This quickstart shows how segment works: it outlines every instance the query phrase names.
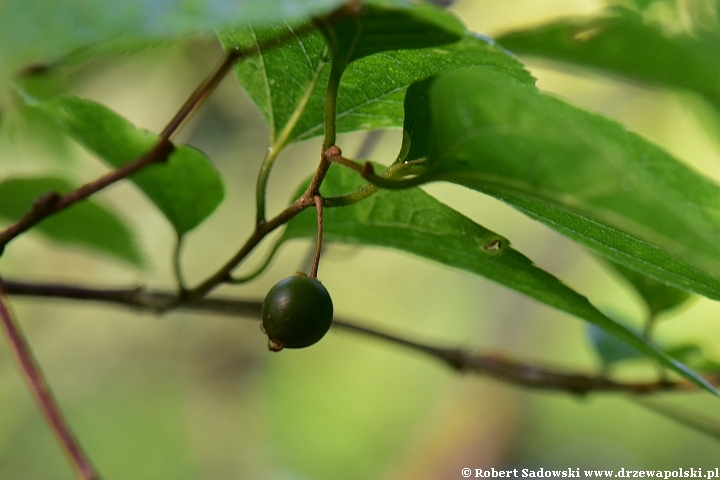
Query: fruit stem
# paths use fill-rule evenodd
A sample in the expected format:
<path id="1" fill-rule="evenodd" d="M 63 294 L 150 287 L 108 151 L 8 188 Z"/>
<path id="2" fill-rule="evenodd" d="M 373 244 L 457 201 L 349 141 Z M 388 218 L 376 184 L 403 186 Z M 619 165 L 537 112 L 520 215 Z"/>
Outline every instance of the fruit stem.
<path id="1" fill-rule="evenodd" d="M 321 196 L 316 194 L 313 198 L 317 213 L 317 240 L 315 254 L 310 274 L 310 278 L 317 278 L 317 273 L 322 249 L 323 229 L 323 208 Z"/>

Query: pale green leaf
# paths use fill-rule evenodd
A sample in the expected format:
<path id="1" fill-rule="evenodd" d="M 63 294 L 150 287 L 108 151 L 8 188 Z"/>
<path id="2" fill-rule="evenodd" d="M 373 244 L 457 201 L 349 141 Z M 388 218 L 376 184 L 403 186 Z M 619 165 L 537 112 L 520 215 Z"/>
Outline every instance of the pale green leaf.
<path id="1" fill-rule="evenodd" d="M 252 23 L 275 23 L 285 19 L 296 21 L 327 13 L 343 4 L 345 0 L 268 0 L 260 2 L 252 0 L 216 0 L 209 2 L 202 0 L 127 0 L 120 2 L 96 0 L 78 0 L 70 2 L 61 0 L 6 0 L 0 3 L 0 43 L 2 50 L 0 65 L 0 79 L 4 80 L 21 67 L 32 62 L 47 62 L 75 51 L 109 41 L 135 44 L 175 38 L 184 35 L 212 35 L 215 29 Z"/>
<path id="2" fill-rule="evenodd" d="M 32 228 L 53 241 L 65 244 L 88 249 L 109 255 L 138 266 L 143 264 L 143 259 L 130 228 L 112 212 L 92 200 L 86 200 L 76 204 L 65 210 L 46 218 Z M 64 179 L 53 177 L 36 177 L 32 178 L 9 178 L 0 183 L 0 217 L 9 222 L 17 221 L 30 210 L 35 200 L 50 192 L 65 193 L 72 190 L 76 187 Z"/>

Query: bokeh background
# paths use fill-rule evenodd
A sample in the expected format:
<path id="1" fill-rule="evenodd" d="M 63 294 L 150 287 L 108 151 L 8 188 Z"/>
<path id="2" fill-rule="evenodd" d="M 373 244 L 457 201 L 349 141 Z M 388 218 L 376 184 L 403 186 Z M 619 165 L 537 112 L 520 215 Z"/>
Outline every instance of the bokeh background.
<path id="1" fill-rule="evenodd" d="M 631 469 L 714 468 L 720 466 L 720 442 L 649 411 L 626 396 L 602 394 L 579 399 L 566 394 L 528 391 L 487 378 L 453 373 L 430 358 L 348 332 L 334 330 L 314 348 L 271 354 L 255 320 L 173 312 L 161 318 L 116 307 L 67 301 L 12 298 L 12 306 L 67 418 L 105 479 L 258 479 L 262 480 L 349 479 L 457 479 L 462 468 L 574 468 Z M 332 295 L 339 316 L 432 343 L 501 352 L 529 362 L 593 371 L 599 368 L 582 321 L 538 304 L 481 278 L 389 250 L 329 245 L 319 273 Z M 255 177 L 266 148 L 266 127 L 231 75 L 180 134 L 180 138 L 209 154 L 226 181 L 227 199 L 216 213 L 188 237 L 181 261 L 191 284 L 219 267 L 251 231 Z M 102 102 L 143 128 L 158 131 L 223 54 L 213 39 L 190 39 L 63 69 L 46 78 L 43 88 L 63 90 Z M 619 120 L 713 178 L 720 180 L 720 130 L 714 130 L 698 101 L 672 92 L 643 88 L 522 58 L 538 80 L 539 88 Z M 31 233 L 14 242 L 0 262 L 4 277 L 96 285 L 171 288 L 172 229 L 158 211 L 129 183 L 98 194 L 99 201 L 117 211 L 135 228 L 149 265 L 141 272 L 104 257 L 62 247 Z M 644 314 L 640 301 L 623 282 L 581 248 L 496 201 L 455 186 L 431 185 L 425 189 L 481 224 L 508 237 L 515 247 L 602 307 L 638 327 Z M 25 386 L 7 346 L 0 344 L 0 479 L 74 479 L 73 472 Z M 81 182 L 106 171 L 102 163 L 31 116 L 9 115 L 0 134 L 2 177 L 52 172 Z M 490 35 L 562 16 L 595 12 L 606 4 L 589 0 L 458 0 L 452 8 L 471 29 Z M 659 323 L 657 340 L 695 342 L 720 361 L 720 307 L 706 299 L 695 299 Z M 319 140 L 293 145 L 279 160 L 269 190 L 270 211 L 279 211 L 317 162 Z M 258 281 L 218 292 L 248 298 L 261 298 L 274 283 L 302 268 L 313 245 L 300 241 L 286 245 Z M 718 414 L 718 402 L 707 394 L 663 395 L 664 402 L 706 415 Z M 372 158 L 390 162 L 400 145 L 400 132 L 387 131 Z M 344 151 L 351 154 L 362 143 L 364 133 L 341 136 Z M 240 271 L 249 271 L 263 259 L 265 243 Z M 652 368 L 636 367 L 620 373 L 628 377 L 652 373 Z"/>

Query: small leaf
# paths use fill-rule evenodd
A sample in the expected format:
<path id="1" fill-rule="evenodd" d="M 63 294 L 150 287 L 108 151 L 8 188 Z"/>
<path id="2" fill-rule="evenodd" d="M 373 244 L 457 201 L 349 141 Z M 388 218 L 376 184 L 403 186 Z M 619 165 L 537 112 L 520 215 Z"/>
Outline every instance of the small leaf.
<path id="1" fill-rule="evenodd" d="M 609 73 L 652 84 L 695 91 L 720 107 L 720 91 L 717 86 L 720 78 L 720 58 L 717 54 L 720 43 L 720 37 L 717 33 L 705 32 L 701 35 L 693 36 L 685 34 L 667 35 L 659 27 L 644 23 L 642 17 L 636 13 L 619 8 L 614 8 L 595 18 L 569 19 L 526 30 L 507 33 L 498 38 L 498 42 L 518 54 L 543 57 L 601 70 Z"/>
<path id="2" fill-rule="evenodd" d="M 239 46 L 257 46 L 270 39 L 289 32 L 295 33 L 295 41 L 236 63 L 234 67 L 237 78 L 263 116 L 270 129 L 270 141 L 277 149 L 291 143 L 323 134 L 325 93 L 330 67 L 323 36 L 316 30 L 303 34 L 303 29 L 288 23 L 272 27 L 251 27 L 223 32 L 219 37 L 226 50 Z M 336 119 L 338 132 L 347 132 L 356 130 L 398 127 L 402 126 L 404 116 L 402 102 L 406 88 L 412 83 L 440 72 L 476 65 L 492 66 L 509 76 L 529 84 L 535 81 L 518 61 L 486 38 L 467 34 L 458 42 L 430 48 L 393 51 L 367 56 L 353 62 L 345 69 L 341 80 Z"/>
<path id="3" fill-rule="evenodd" d="M 595 351 L 599 356 L 603 366 L 607 367 L 623 361 L 647 357 L 635 348 L 627 343 L 608 333 L 594 325 L 589 325 L 587 331 L 589 339 Z"/>
<path id="4" fill-rule="evenodd" d="M 495 196 L 610 259 L 680 289 L 693 291 L 720 300 L 720 251 L 720 189 L 712 182 L 674 159 L 662 150 L 613 122 L 542 94 L 532 87 L 500 78 L 490 69 L 471 68 L 441 75 L 430 87 L 429 102 L 433 123 L 427 130 L 411 132 L 420 144 L 427 141 L 427 170 L 423 179 L 451 181 Z M 406 99 L 408 111 L 407 125 L 412 125 L 414 112 L 422 110 L 414 102 L 428 97 L 416 92 L 415 97 Z"/>
<path id="5" fill-rule="evenodd" d="M 703 379 L 630 330 L 601 313 L 584 297 L 563 284 L 550 274 L 534 266 L 528 258 L 510 247 L 508 240 L 486 229 L 416 188 L 399 191 L 382 190 L 367 199 L 349 206 L 324 209 L 324 239 L 335 242 L 391 247 L 451 266 L 484 276 L 516 290 L 544 303 L 581 318 L 626 342 L 702 387 L 714 393 L 715 389 Z M 352 192 L 362 184 L 355 172 L 340 167 L 332 166 L 320 190 L 324 196 L 336 196 Z M 317 235 L 316 217 L 313 209 L 308 209 L 289 222 L 282 240 L 296 238 L 313 238 Z M 308 187 L 304 184 L 297 192 L 296 197 Z"/>
<path id="6" fill-rule="evenodd" d="M 634 270 L 629 269 L 619 264 L 610 261 L 608 265 L 625 279 L 643 299 L 648 309 L 650 319 L 653 319 L 659 314 L 667 310 L 670 310 L 686 302 L 690 297 L 689 293 L 667 285 Z"/>
<path id="7" fill-rule="evenodd" d="M 50 239 L 57 242 L 89 249 L 110 255 L 129 263 L 139 266 L 143 264 L 143 260 L 130 230 L 119 218 L 104 207 L 90 200 L 85 200 L 74 205 L 63 211 L 46 218 L 33 228 Z M 11 178 L 0 183 L 0 216 L 12 222 L 17 221 L 32 208 L 33 202 L 43 195 L 50 192 L 64 193 L 73 190 L 74 186 L 66 180 L 53 177 L 38 177 L 36 178 Z"/>
<path id="8" fill-rule="evenodd" d="M 194 228 L 212 213 L 223 200 L 224 188 L 219 174 L 204 154 L 190 146 L 176 146 L 166 162 L 147 167 L 130 178 L 156 205 L 165 215 L 180 236 Z M 60 128 L 90 151 L 96 154 L 111 166 L 117 168 L 147 153 L 159 139 L 156 135 L 136 128 L 127 121 L 102 105 L 72 96 L 61 96 L 35 106 L 51 117 Z"/>

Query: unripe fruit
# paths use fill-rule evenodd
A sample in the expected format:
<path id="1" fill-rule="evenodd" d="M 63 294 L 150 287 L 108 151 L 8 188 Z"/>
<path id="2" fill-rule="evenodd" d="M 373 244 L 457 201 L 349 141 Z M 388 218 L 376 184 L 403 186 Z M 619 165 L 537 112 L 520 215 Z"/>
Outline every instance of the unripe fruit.
<path id="1" fill-rule="evenodd" d="M 264 300 L 262 310 L 262 328 L 268 337 L 270 350 L 278 351 L 284 348 L 304 348 L 317 342 L 325 335 L 331 326 L 333 315 L 333 306 L 331 298 L 328 292 L 320 282 L 314 278 L 302 275 L 296 275 L 284 279 L 279 282 L 269 291 Z"/>

